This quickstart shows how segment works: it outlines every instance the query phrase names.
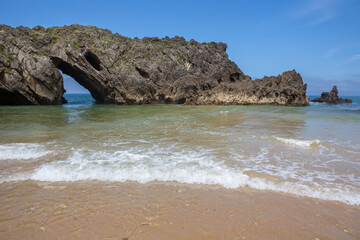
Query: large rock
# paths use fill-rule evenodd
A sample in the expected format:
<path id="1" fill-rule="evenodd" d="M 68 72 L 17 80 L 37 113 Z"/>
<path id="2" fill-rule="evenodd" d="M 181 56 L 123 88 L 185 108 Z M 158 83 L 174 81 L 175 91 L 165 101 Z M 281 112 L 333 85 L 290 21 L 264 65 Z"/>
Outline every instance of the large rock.
<path id="1" fill-rule="evenodd" d="M 352 103 L 352 101 L 351 99 L 347 99 L 339 98 L 338 95 L 338 91 L 336 86 L 333 86 L 332 90 L 329 92 L 322 92 L 321 96 L 320 98 L 316 98 L 312 100 L 312 102 L 316 102 L 332 104 L 339 104 L 348 103 Z"/>
<path id="2" fill-rule="evenodd" d="M 253 80 L 239 69 L 235 63 L 229 60 L 226 51 L 227 45 L 223 43 L 199 43 L 194 40 L 188 41 L 181 37 L 159 39 L 155 38 L 131 39 L 110 31 L 91 26 L 71 25 L 71 26 L 44 28 L 39 26 L 32 29 L 24 27 L 11 28 L 5 25 L 0 25 L 0 104 L 60 104 L 64 102 L 62 97 L 64 92 L 62 76 L 59 70 L 72 77 L 89 91 L 95 100 L 100 103 L 119 104 L 139 104 L 162 103 L 195 104 L 266 104 L 300 106 L 308 105 L 309 101 L 306 95 L 306 84 L 304 85 L 301 76 L 293 70 L 274 77 Z"/>

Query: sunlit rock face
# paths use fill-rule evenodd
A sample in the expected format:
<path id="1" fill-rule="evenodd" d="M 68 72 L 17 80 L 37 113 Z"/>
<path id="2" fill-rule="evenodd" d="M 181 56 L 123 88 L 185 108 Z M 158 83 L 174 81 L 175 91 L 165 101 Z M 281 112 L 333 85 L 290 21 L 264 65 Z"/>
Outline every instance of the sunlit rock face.
<path id="1" fill-rule="evenodd" d="M 73 78 L 88 90 L 97 102 L 111 104 L 152 104 L 157 103 L 180 104 L 266 104 L 300 106 L 309 105 L 309 100 L 301 76 L 293 70 L 283 73 L 279 76 L 253 80 L 239 69 L 235 63 L 229 60 L 226 51 L 227 45 L 223 43 L 200 43 L 193 40 L 187 41 L 181 37 L 167 38 L 155 38 L 131 39 L 110 31 L 92 26 L 73 25 L 69 26 L 45 28 L 39 26 L 32 29 L 24 27 L 11 28 L 5 25 L 0 25 L 0 104 L 62 104 L 64 91 L 62 76 L 59 70 Z"/>

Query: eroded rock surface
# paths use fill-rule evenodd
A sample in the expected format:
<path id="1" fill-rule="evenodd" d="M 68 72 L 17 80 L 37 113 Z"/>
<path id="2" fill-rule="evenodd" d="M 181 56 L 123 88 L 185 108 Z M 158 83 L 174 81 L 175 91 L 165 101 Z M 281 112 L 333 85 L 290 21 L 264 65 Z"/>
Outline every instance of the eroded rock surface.
<path id="1" fill-rule="evenodd" d="M 316 98 L 312 100 L 312 102 L 316 102 L 332 104 L 339 104 L 348 103 L 352 103 L 352 101 L 351 99 L 347 99 L 339 98 L 338 95 L 338 91 L 336 86 L 333 86 L 332 90 L 329 92 L 322 92 L 321 96 L 320 98 Z"/>
<path id="2" fill-rule="evenodd" d="M 308 105 L 309 101 L 306 95 L 306 84 L 304 85 L 301 76 L 293 70 L 283 73 L 279 76 L 253 80 L 239 69 L 235 63 L 229 60 L 226 51 L 227 45 L 223 43 L 200 43 L 193 40 L 187 41 L 181 37 L 167 38 L 155 38 L 131 39 L 105 29 L 89 26 L 75 25 L 60 27 L 43 28 L 39 26 L 32 29 L 24 27 L 11 28 L 5 25 L 0 25 L 0 104 L 60 104 L 64 102 L 63 95 L 64 91 L 62 77 L 58 69 L 72 77 L 89 91 L 94 99 L 99 103 L 118 104 L 141 104 L 164 103 L 193 104 L 267 104 L 301 106 Z"/>

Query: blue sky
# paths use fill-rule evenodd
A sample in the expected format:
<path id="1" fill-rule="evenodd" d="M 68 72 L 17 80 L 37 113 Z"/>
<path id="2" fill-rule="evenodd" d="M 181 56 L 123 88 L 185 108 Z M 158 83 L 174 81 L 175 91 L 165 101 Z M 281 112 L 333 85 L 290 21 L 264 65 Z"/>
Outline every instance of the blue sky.
<path id="1" fill-rule="evenodd" d="M 31 27 L 38 25 L 47 27 L 69 25 L 75 23 L 87 25 L 93 25 L 103 28 L 107 28 L 122 35 L 132 37 L 156 36 L 161 37 L 168 36 L 172 37 L 176 35 L 183 36 L 188 40 L 192 38 L 201 42 L 217 41 L 227 43 L 229 58 L 237 64 L 244 73 L 249 75 L 253 78 L 260 78 L 266 75 L 277 75 L 284 71 L 295 69 L 302 75 L 304 82 L 308 83 L 308 95 L 318 95 L 324 90 L 329 90 L 336 84 L 341 95 L 360 95 L 360 0 L 311 0 L 233 1 L 189 1 L 185 0 L 179 1 L 105 1 L 94 1 L 90 0 L 82 1 L 24 1 L 2 1 L 2 10 L 0 16 L 0 23 L 15 27 L 21 25 Z M 70 92 L 83 92 L 82 88 L 70 80 L 65 78 L 65 88 Z"/>

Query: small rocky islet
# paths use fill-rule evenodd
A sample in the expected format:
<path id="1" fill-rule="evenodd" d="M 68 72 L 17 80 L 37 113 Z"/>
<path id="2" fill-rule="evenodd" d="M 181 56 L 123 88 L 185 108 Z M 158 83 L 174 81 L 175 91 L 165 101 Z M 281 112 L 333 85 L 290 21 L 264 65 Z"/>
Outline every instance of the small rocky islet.
<path id="1" fill-rule="evenodd" d="M 321 97 L 313 99 L 311 102 L 315 102 L 331 104 L 337 104 L 352 103 L 352 101 L 351 99 L 347 99 L 339 98 L 338 95 L 338 91 L 336 86 L 333 86 L 332 90 L 329 92 L 322 92 Z"/>
<path id="2" fill-rule="evenodd" d="M 263 104 L 297 106 L 309 106 L 309 98 L 306 94 L 307 85 L 303 83 L 302 77 L 294 70 L 285 72 L 277 76 L 266 77 L 254 80 L 249 76 L 244 74 L 235 63 L 229 60 L 226 51 L 227 47 L 226 43 L 200 43 L 194 40 L 187 41 L 182 37 L 151 38 L 147 37 L 141 39 L 125 37 L 106 29 L 102 29 L 92 26 L 75 25 L 46 28 L 39 26 L 33 28 L 21 27 L 13 28 L 6 25 L 0 25 L 0 105 L 53 105 L 65 103 L 64 94 L 63 78 L 59 70 L 75 79 L 81 85 L 88 89 L 94 99 L 99 103 L 132 105 L 139 104 L 178 104 L 201 105 L 216 104 L 220 105 L 241 104 Z"/>

